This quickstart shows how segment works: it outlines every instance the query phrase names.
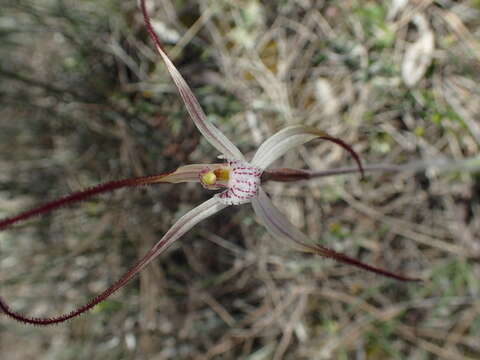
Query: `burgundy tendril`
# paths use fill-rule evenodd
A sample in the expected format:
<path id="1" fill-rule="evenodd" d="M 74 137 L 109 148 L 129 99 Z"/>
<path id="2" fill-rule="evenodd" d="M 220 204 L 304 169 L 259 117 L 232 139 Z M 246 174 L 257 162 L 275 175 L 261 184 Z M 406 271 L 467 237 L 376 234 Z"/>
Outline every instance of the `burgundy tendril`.
<path id="1" fill-rule="evenodd" d="M 10 226 L 18 222 L 24 221 L 32 217 L 38 216 L 55 210 L 67 205 L 82 201 L 102 193 L 111 192 L 120 188 L 142 186 L 150 185 L 158 182 L 164 177 L 172 173 L 172 172 L 149 176 L 112 181 L 92 187 L 82 191 L 76 192 L 52 201 L 33 209 L 24 212 L 12 217 L 4 219 L 0 221 L 0 231 L 4 230 Z M 115 283 L 99 295 L 94 298 L 86 304 L 69 313 L 54 317 L 30 317 L 17 312 L 13 311 L 4 300 L 0 297 L 0 310 L 6 315 L 20 322 L 37 325 L 49 325 L 63 322 L 79 315 L 89 310 L 99 303 L 103 301 L 128 282 L 137 273 L 153 254 L 150 250 L 146 255 L 129 270 Z"/>
<path id="2" fill-rule="evenodd" d="M 140 5 L 144 20 L 144 23 L 149 34 L 156 46 L 163 50 L 164 49 L 158 37 L 151 24 L 150 18 L 147 11 L 146 7 L 145 0 L 140 0 Z"/>
<path id="3" fill-rule="evenodd" d="M 365 174 L 364 175 L 364 170 L 359 156 L 356 152 L 349 144 L 338 138 L 333 137 L 329 136 L 321 136 L 320 139 L 326 140 L 334 143 L 340 146 L 350 153 L 356 162 L 361 174 L 362 179 L 364 178 Z"/>
<path id="4" fill-rule="evenodd" d="M 324 247 L 319 245 L 315 245 L 303 244 L 308 250 L 315 254 L 328 258 L 360 268 L 380 275 L 402 281 L 408 282 L 412 282 L 423 281 L 418 278 L 413 278 L 401 275 L 379 268 L 373 266 L 362 262 L 356 259 L 350 257 L 346 255 Z"/>
<path id="5" fill-rule="evenodd" d="M 119 180 L 109 182 L 92 187 L 82 191 L 76 192 L 60 198 L 19 214 L 13 217 L 7 218 L 0 221 L 0 231 L 18 222 L 27 220 L 29 218 L 44 214 L 64 206 L 85 200 L 89 198 L 105 192 L 110 192 L 121 188 L 148 185 L 154 183 L 163 177 L 173 173 L 169 172 L 167 173 L 142 177 Z"/>
<path id="6" fill-rule="evenodd" d="M 283 168 L 279 169 L 271 170 L 265 169 L 262 175 L 262 183 L 270 181 L 283 182 L 294 182 L 302 180 L 308 180 L 312 178 L 312 173 L 311 171 L 296 169 Z M 318 138 L 325 140 L 330 141 L 340 146 L 351 154 L 355 161 L 362 178 L 363 179 L 365 175 L 364 169 L 359 156 L 353 148 L 342 140 L 341 139 L 329 136 L 321 136 Z"/>
<path id="7" fill-rule="evenodd" d="M 146 255 L 131 268 L 116 282 L 99 295 L 95 297 L 86 304 L 68 313 L 53 317 L 30 317 L 14 311 L 5 303 L 0 296 L 0 309 L 8 316 L 20 322 L 30 324 L 43 326 L 57 324 L 63 322 L 80 315 L 89 310 L 101 302 L 105 300 L 111 295 L 126 284 L 141 270 L 143 266 L 154 254 L 153 248 Z"/>

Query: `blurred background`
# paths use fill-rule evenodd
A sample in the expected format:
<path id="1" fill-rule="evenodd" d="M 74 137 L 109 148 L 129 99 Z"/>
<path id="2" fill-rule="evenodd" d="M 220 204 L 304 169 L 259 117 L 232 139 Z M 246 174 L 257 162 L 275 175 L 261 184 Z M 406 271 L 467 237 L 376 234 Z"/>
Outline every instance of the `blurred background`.
<path id="1" fill-rule="evenodd" d="M 149 0 L 148 5 L 155 29 L 211 120 L 250 157 L 262 141 L 288 124 L 305 124 L 319 128 L 350 143 L 366 164 L 451 160 L 455 167 L 396 173 L 369 173 L 364 182 L 356 175 L 335 176 L 300 184 L 268 184 L 267 189 L 273 200 L 296 225 L 321 244 L 380 267 L 425 279 L 424 283 L 400 283 L 326 259 L 298 253 L 279 245 L 256 221 L 249 204 L 228 209 L 196 226 L 122 290 L 77 320 L 46 328 L 26 326 L 0 315 L 0 354 L 5 359 L 480 359 L 480 171 L 480 0 L 419 0 L 413 1 L 309 0 L 260 1 L 256 0 Z M 0 217 L 6 217 L 46 201 L 109 180 L 159 173 L 190 163 L 213 162 L 217 154 L 194 127 L 169 76 L 146 34 L 136 0 L 2 0 L 0 10 Z M 122 190 L 31 220 L 0 233 L 0 294 L 14 309 L 30 315 L 53 316 L 83 304 L 117 279 L 167 231 L 177 218 L 212 195 L 200 186 L 181 184 Z M 321 170 L 354 164 L 342 148 L 317 140 L 288 154 L 275 165 Z"/>

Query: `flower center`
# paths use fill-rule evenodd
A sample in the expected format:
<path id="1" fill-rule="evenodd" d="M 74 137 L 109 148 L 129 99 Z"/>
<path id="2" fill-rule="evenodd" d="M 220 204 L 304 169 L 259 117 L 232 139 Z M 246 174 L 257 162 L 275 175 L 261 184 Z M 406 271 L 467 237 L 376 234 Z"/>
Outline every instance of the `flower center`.
<path id="1" fill-rule="evenodd" d="M 230 205 L 236 205 L 250 202 L 254 198 L 258 195 L 258 191 L 261 181 L 261 177 L 263 169 L 253 166 L 246 162 L 238 160 L 228 161 L 227 167 L 222 169 L 228 169 L 228 179 L 227 190 L 221 193 L 215 195 L 220 199 L 222 203 Z"/>
<path id="2" fill-rule="evenodd" d="M 236 205 L 249 202 L 258 195 L 258 189 L 261 182 L 261 177 L 263 169 L 253 166 L 246 162 L 238 160 L 230 160 L 224 165 L 213 169 L 208 167 L 201 171 L 199 175 L 200 182 L 202 186 L 210 190 L 226 188 L 226 190 L 216 195 L 222 203 L 230 205 Z"/>

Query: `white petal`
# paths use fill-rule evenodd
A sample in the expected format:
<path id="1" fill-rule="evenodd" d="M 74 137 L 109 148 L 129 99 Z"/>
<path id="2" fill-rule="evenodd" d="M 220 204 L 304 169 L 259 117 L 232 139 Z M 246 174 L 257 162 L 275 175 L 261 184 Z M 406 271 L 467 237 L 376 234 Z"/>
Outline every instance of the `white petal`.
<path id="1" fill-rule="evenodd" d="M 158 182 L 178 183 L 187 182 L 200 182 L 199 173 L 206 168 L 214 169 L 226 166 L 223 164 L 193 164 L 189 165 L 185 165 L 180 167 L 170 174 L 158 178 Z"/>
<path id="2" fill-rule="evenodd" d="M 177 240 L 199 222 L 213 215 L 226 207 L 227 205 L 222 204 L 214 197 L 213 197 L 188 212 L 175 222 L 174 224 L 156 244 L 147 252 L 145 256 L 116 283 L 107 291 L 116 290 L 123 286 L 128 282 L 139 272 L 151 262 L 159 255 L 165 251 L 173 242 Z"/>
<path id="3" fill-rule="evenodd" d="M 290 126 L 283 129 L 267 139 L 258 149 L 251 162 L 252 165 L 260 167 L 264 169 L 291 149 L 319 137 L 328 136 L 326 133 L 312 127 L 300 126 Z"/>
<path id="4" fill-rule="evenodd" d="M 252 200 L 252 205 L 254 210 L 260 221 L 275 238 L 293 240 L 294 243 L 299 250 L 304 250 L 304 245 L 309 239 L 291 223 L 278 209 L 271 201 L 263 189 L 260 187 L 258 197 Z"/>
<path id="5" fill-rule="evenodd" d="M 228 206 L 219 202 L 216 197 L 213 197 L 188 212 L 180 218 L 145 256 L 142 261 L 142 268 L 146 265 L 167 248 L 176 240 L 179 238 L 199 222 L 213 215 Z"/>
<path id="6" fill-rule="evenodd" d="M 352 155 L 356 162 L 363 177 L 363 168 L 359 157 L 352 147 L 339 138 L 335 138 L 320 130 L 312 127 L 302 126 L 290 126 L 278 132 L 269 138 L 260 146 L 251 162 L 252 165 L 257 166 L 264 169 L 291 149 L 316 138 L 330 141 L 340 146 L 346 150 Z"/>
<path id="7" fill-rule="evenodd" d="M 334 251 L 319 245 L 311 243 L 307 236 L 294 227 L 294 226 L 273 204 L 261 187 L 258 197 L 252 200 L 252 205 L 255 212 L 267 229 L 274 237 L 291 241 L 299 251 L 300 250 L 336 260 L 340 262 L 354 266 L 383 276 L 392 278 L 403 281 L 417 281 L 418 279 L 408 277 L 396 274 L 386 270 L 369 265 L 343 254 Z"/>
<path id="8" fill-rule="evenodd" d="M 227 157 L 232 159 L 245 160 L 239 149 L 218 129 L 208 121 L 198 101 L 186 82 L 166 55 L 158 46 L 157 48 L 162 56 L 173 79 L 186 106 L 187 110 L 195 124 L 204 137 L 219 151 Z"/>
<path id="9" fill-rule="evenodd" d="M 179 219 L 167 232 L 147 253 L 144 257 L 140 260 L 117 281 L 111 286 L 86 304 L 68 313 L 52 317 L 44 318 L 23 316 L 19 313 L 14 311 L 0 298 L 0 311 L 17 320 L 26 323 L 41 325 L 48 325 L 62 322 L 75 317 L 86 311 L 87 311 L 106 299 L 120 288 L 124 286 L 145 267 L 174 242 L 199 222 L 213 215 L 227 206 L 220 203 L 215 196 L 190 211 Z"/>
<path id="10" fill-rule="evenodd" d="M 204 112 L 195 96 L 186 82 L 175 66 L 161 47 L 158 37 L 151 26 L 144 2 L 142 2 L 141 6 L 147 28 L 154 42 L 155 47 L 163 59 L 172 78 L 177 87 L 189 114 L 197 127 L 202 134 L 216 149 L 229 158 L 234 159 L 244 160 L 243 155 L 235 145 L 218 129 L 207 120 Z"/>

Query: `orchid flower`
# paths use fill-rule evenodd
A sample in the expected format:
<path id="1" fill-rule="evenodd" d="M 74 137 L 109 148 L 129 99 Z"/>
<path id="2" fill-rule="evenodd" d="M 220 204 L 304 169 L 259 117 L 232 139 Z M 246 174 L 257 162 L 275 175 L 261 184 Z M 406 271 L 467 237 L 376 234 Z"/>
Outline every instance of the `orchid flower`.
<path id="1" fill-rule="evenodd" d="M 74 193 L 11 217 L 0 221 L 0 230 L 27 219 L 91 197 L 103 193 L 126 187 L 132 187 L 164 183 L 175 183 L 192 182 L 199 183 L 208 190 L 220 190 L 208 200 L 183 215 L 151 249 L 128 271 L 116 282 L 103 292 L 84 305 L 69 313 L 49 318 L 30 317 L 14 311 L 0 298 L 0 308 L 5 315 L 21 322 L 39 325 L 48 325 L 62 322 L 82 314 L 107 298 L 127 283 L 174 242 L 201 221 L 217 213 L 228 206 L 250 203 L 259 220 L 274 237 L 289 240 L 298 250 L 323 256 L 401 281 L 414 281 L 419 280 L 390 272 L 364 263 L 309 241 L 306 235 L 294 227 L 291 223 L 273 204 L 261 186 L 262 182 L 270 180 L 283 181 L 294 181 L 305 178 L 305 173 L 300 170 L 281 170 L 267 173 L 266 169 L 276 160 L 292 149 L 315 139 L 324 139 L 340 145 L 353 156 L 363 176 L 363 169 L 359 156 L 348 144 L 317 129 L 300 125 L 287 127 L 267 139 L 258 149 L 251 160 L 247 161 L 242 153 L 221 131 L 208 121 L 205 114 L 191 89 L 163 49 L 157 36 L 150 23 L 144 0 L 141 0 L 141 8 L 148 33 L 152 39 L 156 49 L 163 60 L 195 125 L 208 142 L 221 153 L 222 163 L 188 165 L 180 167 L 174 171 L 156 175 L 108 182 L 86 190 Z"/>

